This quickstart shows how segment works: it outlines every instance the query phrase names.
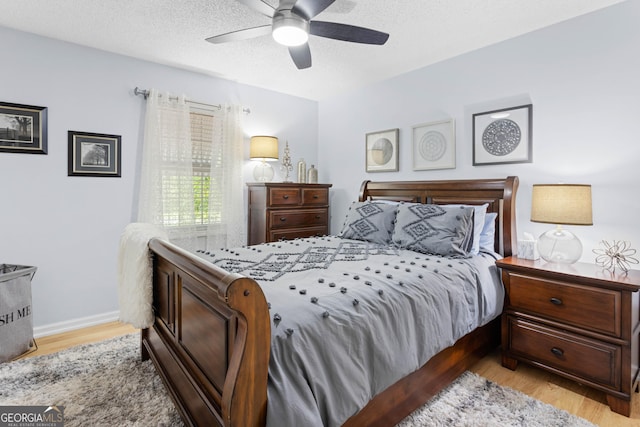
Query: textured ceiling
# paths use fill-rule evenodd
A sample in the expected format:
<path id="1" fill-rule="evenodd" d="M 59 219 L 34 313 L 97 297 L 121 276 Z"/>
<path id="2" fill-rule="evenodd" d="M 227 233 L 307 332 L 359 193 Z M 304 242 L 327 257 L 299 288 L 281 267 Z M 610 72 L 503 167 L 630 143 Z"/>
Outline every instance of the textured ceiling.
<path id="1" fill-rule="evenodd" d="M 363 26 L 390 33 L 389 41 L 383 46 L 371 46 L 332 40 L 311 36 L 309 43 L 314 64 L 310 69 L 298 70 L 293 64 L 285 47 L 279 45 L 269 36 L 245 41 L 216 45 L 206 42 L 205 38 L 222 33 L 270 23 L 270 19 L 233 0 L 0 0 L 0 26 L 16 29 L 163 64 L 197 71 L 235 81 L 306 98 L 318 100 L 415 69 L 617 3 L 623 0 L 338 0 L 315 19 Z M 278 0 L 264 0 L 275 7 Z"/>

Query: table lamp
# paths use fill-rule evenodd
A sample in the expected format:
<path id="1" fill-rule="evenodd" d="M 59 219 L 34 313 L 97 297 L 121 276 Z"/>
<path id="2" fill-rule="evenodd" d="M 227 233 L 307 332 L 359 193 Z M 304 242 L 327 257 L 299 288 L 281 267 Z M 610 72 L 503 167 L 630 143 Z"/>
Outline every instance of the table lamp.
<path id="1" fill-rule="evenodd" d="M 556 228 L 541 234 L 538 241 L 538 250 L 541 257 L 548 262 L 571 264 L 579 260 L 582 254 L 582 245 L 577 236 L 562 227 L 562 225 L 593 225 L 592 218 L 592 209 L 591 186 L 580 184 L 534 184 L 532 192 L 531 221 L 545 223 L 556 224 Z"/>
<path id="2" fill-rule="evenodd" d="M 271 181 L 274 176 L 274 169 L 266 162 L 277 161 L 278 159 L 278 138 L 271 136 L 252 136 L 250 142 L 250 160 L 259 160 L 262 162 L 256 166 L 253 173 L 255 179 L 260 182 Z"/>

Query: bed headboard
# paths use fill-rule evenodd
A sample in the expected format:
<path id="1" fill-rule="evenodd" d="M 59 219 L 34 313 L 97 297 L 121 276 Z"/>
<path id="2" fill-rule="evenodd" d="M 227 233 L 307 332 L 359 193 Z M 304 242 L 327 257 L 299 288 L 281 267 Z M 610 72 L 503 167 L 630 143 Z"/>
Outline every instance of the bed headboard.
<path id="1" fill-rule="evenodd" d="M 515 254 L 517 237 L 515 211 L 516 195 L 519 182 L 518 177 L 512 176 L 502 179 L 453 180 L 431 181 L 398 181 L 376 182 L 367 180 L 362 183 L 359 197 L 359 201 L 374 200 L 387 200 L 420 203 L 445 204 L 459 204 L 480 205 L 485 203 L 489 204 L 487 211 L 499 213 L 496 222 L 495 249 L 499 253 L 506 257 Z"/>

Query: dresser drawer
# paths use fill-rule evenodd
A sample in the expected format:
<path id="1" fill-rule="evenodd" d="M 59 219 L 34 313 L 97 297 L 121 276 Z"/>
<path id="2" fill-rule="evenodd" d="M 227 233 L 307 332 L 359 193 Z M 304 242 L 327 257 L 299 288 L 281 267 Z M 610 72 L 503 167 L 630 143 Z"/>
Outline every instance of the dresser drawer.
<path id="1" fill-rule="evenodd" d="M 328 205 L 328 196 L 329 192 L 327 188 L 314 189 L 304 188 L 302 190 L 302 201 L 305 206 L 322 205 Z"/>
<path id="2" fill-rule="evenodd" d="M 578 327 L 619 337 L 621 333 L 621 294 L 617 291 L 597 288 L 531 277 L 514 273 L 509 273 L 509 305 L 511 309 L 528 311 L 551 319 Z"/>
<path id="3" fill-rule="evenodd" d="M 323 227 L 302 228 L 296 229 L 282 229 L 271 231 L 269 234 L 269 241 L 273 242 L 283 240 L 290 240 L 298 238 L 302 238 L 318 236 L 322 236 L 327 234 L 327 226 Z"/>
<path id="4" fill-rule="evenodd" d="M 517 356 L 522 356 L 528 359 L 557 369 L 570 375 L 574 375 L 590 382 L 618 390 L 620 386 L 620 376 L 615 374 L 619 371 L 621 364 L 621 347 L 616 345 L 591 339 L 551 328 L 535 323 L 509 316 L 510 340 L 508 344 L 511 353 Z"/>
<path id="5" fill-rule="evenodd" d="M 327 209 L 300 209 L 296 210 L 285 210 L 269 211 L 269 223 L 271 229 L 286 228 L 311 227 L 324 226 L 328 225 L 328 214 Z"/>
<path id="6" fill-rule="evenodd" d="M 284 187 L 282 188 L 268 188 L 267 208 L 268 207 L 297 206 L 301 203 L 301 197 L 299 189 L 296 187 L 287 188 L 289 187 Z"/>

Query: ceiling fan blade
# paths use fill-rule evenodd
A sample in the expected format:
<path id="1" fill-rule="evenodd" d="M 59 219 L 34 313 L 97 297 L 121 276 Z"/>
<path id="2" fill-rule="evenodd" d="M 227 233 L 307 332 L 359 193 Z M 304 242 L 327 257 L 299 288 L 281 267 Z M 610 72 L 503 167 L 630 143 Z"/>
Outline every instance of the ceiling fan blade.
<path id="1" fill-rule="evenodd" d="M 310 34 L 333 39 L 358 43 L 381 45 L 385 44 L 389 37 L 389 34 L 367 28 L 332 22 L 316 21 L 310 21 Z"/>
<path id="2" fill-rule="evenodd" d="M 238 2 L 243 4 L 255 10 L 260 13 L 265 15 L 269 17 L 273 17 L 275 10 L 275 8 L 261 0 L 237 0 Z"/>
<path id="3" fill-rule="evenodd" d="M 305 18 L 308 20 L 310 20 L 317 15 L 323 11 L 336 1 L 334 0 L 297 0 L 297 1 L 292 9 L 292 12 Z"/>
<path id="4" fill-rule="evenodd" d="M 272 28 L 272 24 L 267 25 L 249 28 L 235 31 L 223 34 L 210 37 L 205 40 L 215 44 L 245 40 L 262 36 L 271 34 Z"/>
<path id="5" fill-rule="evenodd" d="M 312 63 L 310 49 L 308 43 L 298 46 L 293 46 L 288 48 L 290 54 L 293 61 L 298 69 L 305 69 L 311 67 Z"/>

